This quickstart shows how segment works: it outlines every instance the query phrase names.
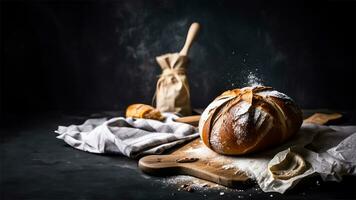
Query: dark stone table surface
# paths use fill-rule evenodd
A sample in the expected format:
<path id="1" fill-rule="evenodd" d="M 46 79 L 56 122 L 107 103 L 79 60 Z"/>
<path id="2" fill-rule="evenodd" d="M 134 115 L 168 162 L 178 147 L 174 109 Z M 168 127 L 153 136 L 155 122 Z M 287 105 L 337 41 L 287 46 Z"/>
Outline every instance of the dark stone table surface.
<path id="1" fill-rule="evenodd" d="M 91 114 L 80 112 L 67 113 L 59 112 L 50 112 L 33 115 L 13 115 L 5 116 L 1 125 L 1 151 L 0 198 L 8 200 L 25 199 L 356 199 L 356 177 L 349 176 L 340 182 L 323 182 L 318 176 L 308 178 L 302 181 L 294 188 L 283 195 L 276 193 L 264 193 L 255 185 L 249 186 L 242 191 L 232 190 L 210 190 L 189 192 L 185 191 L 179 191 L 177 185 L 168 184 L 163 177 L 154 177 L 146 175 L 137 168 L 137 160 L 130 159 L 122 156 L 113 156 L 92 154 L 73 149 L 62 141 L 55 138 L 56 134 L 54 132 L 58 125 L 66 125 L 82 123 L 87 118 L 107 116 L 108 117 L 119 116 L 123 112 L 102 112 L 95 114 Z M 356 124 L 353 112 L 343 112 L 346 118 L 336 123 L 341 124 Z M 315 110 L 309 110 L 304 112 L 307 116 Z M 224 195 L 219 194 L 223 191 Z"/>

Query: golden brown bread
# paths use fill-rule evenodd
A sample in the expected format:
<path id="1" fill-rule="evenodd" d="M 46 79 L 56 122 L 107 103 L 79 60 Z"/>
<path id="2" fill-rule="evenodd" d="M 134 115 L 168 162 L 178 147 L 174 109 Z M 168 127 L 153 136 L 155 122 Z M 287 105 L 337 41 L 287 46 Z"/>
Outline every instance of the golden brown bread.
<path id="1" fill-rule="evenodd" d="M 141 118 L 149 119 L 160 120 L 160 121 L 164 120 L 164 116 L 156 109 L 151 106 L 144 104 L 131 104 L 126 110 L 126 117 Z"/>
<path id="2" fill-rule="evenodd" d="M 258 151 L 281 143 L 285 141 L 295 134 L 299 129 L 302 123 L 302 112 L 291 98 L 282 93 L 275 91 L 271 87 L 257 86 L 231 90 L 225 92 L 216 98 L 204 111 L 199 122 L 199 132 L 204 144 L 213 150 L 219 153 L 229 155 L 240 155 Z"/>

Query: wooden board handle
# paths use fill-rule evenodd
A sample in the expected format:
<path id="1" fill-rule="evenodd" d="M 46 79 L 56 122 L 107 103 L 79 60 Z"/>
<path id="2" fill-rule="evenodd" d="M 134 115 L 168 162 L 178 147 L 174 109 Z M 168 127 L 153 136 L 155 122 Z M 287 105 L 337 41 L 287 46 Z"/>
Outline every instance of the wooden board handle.
<path id="1" fill-rule="evenodd" d="M 225 169 L 212 166 L 209 165 L 206 160 L 201 160 L 199 159 L 193 162 L 181 163 L 177 162 L 177 160 L 186 156 L 170 155 L 152 155 L 144 157 L 139 160 L 139 168 L 146 173 L 154 175 L 165 175 L 182 174 L 194 176 L 199 178 L 213 182 L 229 187 L 233 187 L 239 185 L 244 182 L 248 184 L 249 177 L 243 172 L 239 170 L 229 169 Z"/>
<path id="2" fill-rule="evenodd" d="M 330 114 L 322 113 L 314 113 L 314 114 L 303 121 L 306 123 L 311 123 L 315 124 L 324 125 L 330 121 L 339 119 L 343 116 L 339 113 L 334 113 Z"/>
<path id="3" fill-rule="evenodd" d="M 179 54 L 182 55 L 186 56 L 187 55 L 190 48 L 196 36 L 199 31 L 200 26 L 199 23 L 194 22 L 190 27 L 187 35 L 186 41 L 182 49 Z"/>

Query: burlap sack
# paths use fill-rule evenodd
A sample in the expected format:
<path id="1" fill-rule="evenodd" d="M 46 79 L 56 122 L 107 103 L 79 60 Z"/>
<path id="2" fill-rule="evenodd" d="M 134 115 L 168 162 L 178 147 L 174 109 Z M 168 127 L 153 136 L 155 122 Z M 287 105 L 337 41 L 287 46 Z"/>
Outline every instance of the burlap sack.
<path id="1" fill-rule="evenodd" d="M 190 91 L 186 73 L 187 56 L 183 56 L 178 53 L 172 53 L 156 57 L 156 60 L 162 69 L 162 73 L 157 81 L 155 97 L 156 99 L 156 108 L 162 112 L 172 112 L 181 114 L 185 116 L 191 115 Z"/>

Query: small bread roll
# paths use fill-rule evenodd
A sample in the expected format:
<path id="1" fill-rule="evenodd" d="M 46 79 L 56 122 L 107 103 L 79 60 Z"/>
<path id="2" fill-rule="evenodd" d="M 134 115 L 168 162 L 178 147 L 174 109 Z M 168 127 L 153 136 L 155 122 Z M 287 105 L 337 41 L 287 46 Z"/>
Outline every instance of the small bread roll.
<path id="1" fill-rule="evenodd" d="M 154 108 L 154 107 L 144 104 L 131 104 L 126 110 L 126 117 L 139 118 L 151 119 L 163 121 L 165 118 L 166 117 L 162 116 L 161 112 Z"/>
<path id="2" fill-rule="evenodd" d="M 200 135 L 204 144 L 216 152 L 221 154 L 232 155 L 240 155 L 255 152 L 282 143 L 294 135 L 299 129 L 302 123 L 302 112 L 290 97 L 271 88 L 271 87 L 258 86 L 254 87 L 248 87 L 226 91 L 215 99 L 204 111 L 199 122 L 199 129 Z"/>

